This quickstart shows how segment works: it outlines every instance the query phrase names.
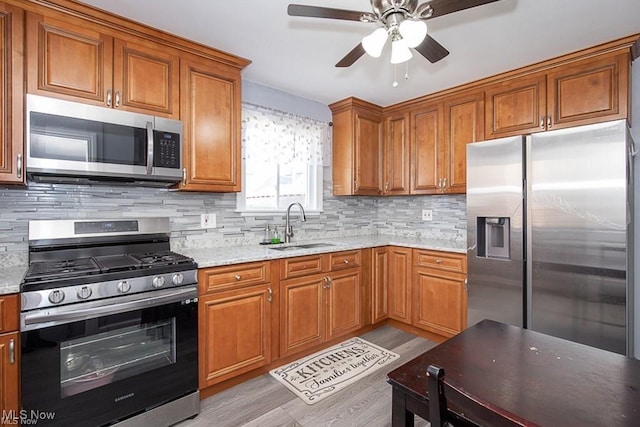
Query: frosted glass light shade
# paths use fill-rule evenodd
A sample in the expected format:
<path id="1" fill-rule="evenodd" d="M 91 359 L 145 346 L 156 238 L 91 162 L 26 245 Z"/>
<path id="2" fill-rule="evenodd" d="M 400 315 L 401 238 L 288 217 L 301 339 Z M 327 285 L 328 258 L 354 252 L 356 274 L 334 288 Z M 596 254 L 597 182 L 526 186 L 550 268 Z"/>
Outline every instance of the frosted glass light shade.
<path id="1" fill-rule="evenodd" d="M 410 48 L 414 48 L 421 44 L 426 36 L 427 32 L 427 25 L 424 21 L 409 20 L 405 20 L 400 24 L 398 29 L 400 34 Z"/>
<path id="2" fill-rule="evenodd" d="M 385 44 L 388 37 L 387 29 L 383 28 L 378 28 L 373 32 L 369 35 L 364 37 L 362 40 L 362 45 L 365 51 L 371 56 L 376 58 L 380 57 L 383 48 Z"/>
<path id="3" fill-rule="evenodd" d="M 408 61 L 413 56 L 409 48 L 404 39 L 400 39 L 392 42 L 391 60 L 389 61 L 393 64 L 397 64 Z"/>

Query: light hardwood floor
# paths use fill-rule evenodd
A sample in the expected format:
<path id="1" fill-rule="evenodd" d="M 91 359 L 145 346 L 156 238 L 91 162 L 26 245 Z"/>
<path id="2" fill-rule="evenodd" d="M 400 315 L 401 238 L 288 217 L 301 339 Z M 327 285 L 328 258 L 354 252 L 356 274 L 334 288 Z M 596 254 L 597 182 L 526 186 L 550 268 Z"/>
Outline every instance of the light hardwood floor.
<path id="1" fill-rule="evenodd" d="M 386 381 L 386 374 L 397 367 L 416 357 L 436 344 L 430 341 L 388 326 L 384 326 L 361 336 L 366 340 L 398 353 L 400 358 L 384 368 L 365 377 L 343 390 L 313 405 L 306 404 L 268 374 L 263 375 L 217 394 L 202 401 L 200 414 L 194 419 L 178 423 L 178 427 L 202 427 L 206 426 L 225 427 L 248 426 L 252 427 L 299 426 L 350 426 L 383 427 L 391 425 L 391 387 Z M 422 427 L 430 424 L 416 417 L 416 426 Z"/>

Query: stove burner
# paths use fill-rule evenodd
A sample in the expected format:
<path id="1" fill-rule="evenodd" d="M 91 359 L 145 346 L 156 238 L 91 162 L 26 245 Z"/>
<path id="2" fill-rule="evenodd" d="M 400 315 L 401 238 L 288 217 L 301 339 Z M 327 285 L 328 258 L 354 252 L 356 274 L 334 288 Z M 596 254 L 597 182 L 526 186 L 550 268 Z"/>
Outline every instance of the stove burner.
<path id="1" fill-rule="evenodd" d="M 72 277 L 93 274 L 101 272 L 100 268 L 96 263 L 93 258 L 82 258 L 73 260 L 55 261 L 35 262 L 30 265 L 26 274 L 25 280 L 54 279 L 64 277 Z"/>
<path id="2" fill-rule="evenodd" d="M 190 262 L 194 261 L 193 259 L 176 253 L 171 251 L 167 251 L 163 252 L 134 254 L 129 255 L 139 261 L 143 267 L 157 266 L 172 265 Z"/>
<path id="3" fill-rule="evenodd" d="M 129 270 L 137 268 L 140 266 L 140 262 L 136 259 L 128 255 L 124 254 L 122 255 L 99 256 L 94 258 L 100 268 L 102 272 Z"/>

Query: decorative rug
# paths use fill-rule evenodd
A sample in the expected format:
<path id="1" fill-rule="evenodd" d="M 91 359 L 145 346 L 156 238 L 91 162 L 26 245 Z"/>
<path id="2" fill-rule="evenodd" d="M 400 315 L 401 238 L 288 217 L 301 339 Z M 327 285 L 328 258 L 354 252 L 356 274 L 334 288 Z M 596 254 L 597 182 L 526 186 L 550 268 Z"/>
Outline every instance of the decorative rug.
<path id="1" fill-rule="evenodd" d="M 360 338 L 356 337 L 271 371 L 269 373 L 306 403 L 311 405 L 327 397 L 388 364 L 400 356 L 399 355 Z"/>

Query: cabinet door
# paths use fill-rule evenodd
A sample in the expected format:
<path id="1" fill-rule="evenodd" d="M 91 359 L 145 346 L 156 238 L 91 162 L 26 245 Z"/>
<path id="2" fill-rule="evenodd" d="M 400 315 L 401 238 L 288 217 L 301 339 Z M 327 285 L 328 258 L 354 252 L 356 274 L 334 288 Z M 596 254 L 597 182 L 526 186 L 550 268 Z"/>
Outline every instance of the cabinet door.
<path id="1" fill-rule="evenodd" d="M 438 165 L 442 164 L 443 149 L 443 103 L 437 103 L 418 107 L 411 112 L 411 129 L 410 182 L 412 194 L 433 194 L 439 191 L 438 187 L 441 176 L 438 169 Z"/>
<path id="2" fill-rule="evenodd" d="M 2 132 L 0 132 L 0 183 L 24 183 L 24 122 L 23 104 L 24 94 L 23 77 L 24 45 L 23 41 L 24 27 L 23 23 L 24 13 L 21 9 L 0 2 L 0 81 L 4 90 L 0 90 L 0 118 L 2 125 Z"/>
<path id="3" fill-rule="evenodd" d="M 626 118 L 628 113 L 629 73 L 630 62 L 629 53 L 625 52 L 578 62 L 570 66 L 557 67 L 548 73 L 547 129 L 553 129 Z"/>
<path id="4" fill-rule="evenodd" d="M 361 271 L 358 267 L 341 273 L 332 273 L 329 277 L 327 297 L 328 298 L 327 331 L 327 340 L 339 337 L 356 330 L 362 327 L 361 306 Z"/>
<path id="5" fill-rule="evenodd" d="M 444 180 L 442 186 L 444 192 L 449 193 L 462 194 L 466 193 L 466 144 L 484 140 L 484 92 L 476 92 L 455 97 L 447 100 L 444 105 L 446 126 L 444 134 L 444 140 L 446 145 L 441 168 L 441 174 Z"/>
<path id="6" fill-rule="evenodd" d="M 388 313 L 390 318 L 407 323 L 411 323 L 411 290 L 412 286 L 411 279 L 412 251 L 410 248 L 389 247 L 389 273 L 388 286 L 389 296 Z"/>
<path id="7" fill-rule="evenodd" d="M 372 314 L 372 322 L 374 324 L 387 318 L 388 314 L 388 299 L 389 265 L 389 250 L 385 247 L 380 248 L 374 248 L 372 251 L 372 288 L 371 292 Z"/>
<path id="8" fill-rule="evenodd" d="M 466 313 L 464 276 L 443 274 L 431 269 L 416 267 L 414 272 L 413 283 L 413 325 L 437 334 L 449 337 L 458 333 L 466 327 Z"/>
<path id="9" fill-rule="evenodd" d="M 155 115 L 179 119 L 179 57 L 168 48 L 161 50 L 152 48 L 132 39 L 116 39 L 114 43 L 114 53 L 113 72 L 114 76 L 113 89 L 113 106 L 120 109 L 148 113 Z"/>
<path id="10" fill-rule="evenodd" d="M 112 82 L 113 41 L 111 37 L 102 33 L 100 27 L 82 20 L 66 17 L 64 20 L 27 13 L 27 92 L 32 93 L 69 99 L 97 105 L 107 106 L 107 91 L 111 90 Z"/>
<path id="11" fill-rule="evenodd" d="M 395 195 L 409 194 L 410 187 L 409 182 L 409 153 L 410 149 L 409 142 L 409 129 L 410 117 L 408 113 L 400 113 L 386 118 L 385 122 L 384 159 L 384 194 Z"/>
<path id="12" fill-rule="evenodd" d="M 240 71 L 212 61 L 206 61 L 193 58 L 181 60 L 181 78 L 180 105 L 184 141 L 183 162 L 185 169 L 185 179 L 180 186 L 181 190 L 225 192 L 236 192 L 241 190 L 241 153 L 240 140 L 241 124 Z"/>
<path id="13" fill-rule="evenodd" d="M 238 375 L 268 364 L 271 360 L 271 317 L 272 291 L 268 284 L 235 291 L 200 297 L 199 342 L 199 355 L 200 387 L 204 388 Z"/>
<path id="14" fill-rule="evenodd" d="M 7 425 L 18 424 L 13 419 L 9 419 L 13 413 L 15 418 L 18 418 L 19 400 L 19 366 L 17 349 L 19 348 L 18 339 L 20 334 L 16 333 L 9 333 L 0 335 L 0 412 L 3 418 L 3 425 Z"/>
<path id="15" fill-rule="evenodd" d="M 325 341 L 325 306 L 324 297 L 325 275 L 317 275 L 288 280 L 280 282 L 280 356 L 290 355 L 319 344 Z"/>
<path id="16" fill-rule="evenodd" d="M 537 132 L 545 130 L 546 106 L 546 74 L 541 73 L 526 77 L 518 77 L 503 83 L 490 86 L 485 92 L 486 112 L 485 135 L 487 139 Z"/>
<path id="17" fill-rule="evenodd" d="M 383 124 L 381 116 L 364 110 L 356 110 L 355 117 L 355 163 L 354 195 L 378 195 L 382 194 L 382 155 L 383 143 L 382 138 L 383 134 L 382 129 Z"/>

